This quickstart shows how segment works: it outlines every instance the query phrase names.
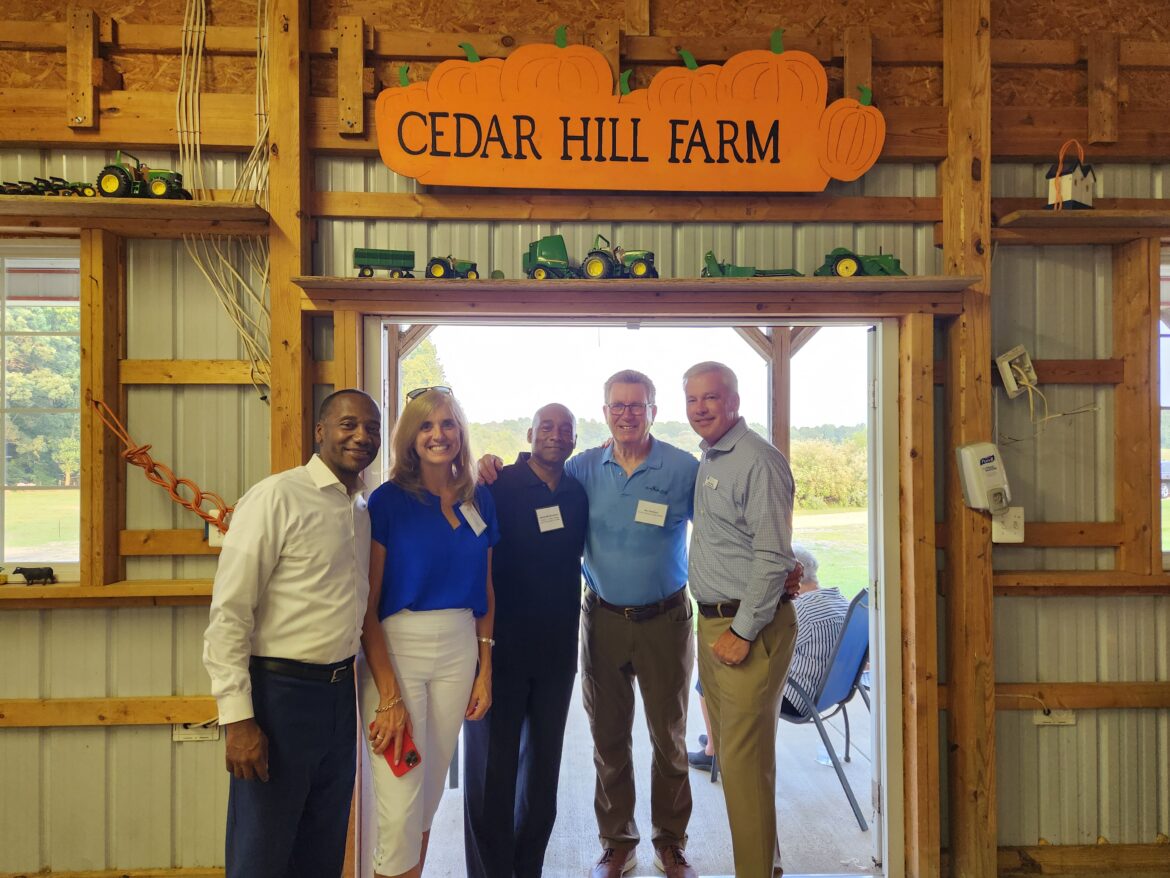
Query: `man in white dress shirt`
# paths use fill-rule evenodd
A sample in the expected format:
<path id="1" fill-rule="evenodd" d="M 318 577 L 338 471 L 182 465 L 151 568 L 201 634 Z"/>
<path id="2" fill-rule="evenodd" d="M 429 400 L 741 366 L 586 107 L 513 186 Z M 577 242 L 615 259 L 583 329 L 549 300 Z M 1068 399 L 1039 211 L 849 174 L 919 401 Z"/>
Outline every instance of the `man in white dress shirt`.
<path id="1" fill-rule="evenodd" d="M 368 597 L 370 525 L 360 474 L 374 459 L 381 445 L 381 414 L 371 397 L 351 388 L 325 398 L 314 433 L 320 450 L 307 465 L 270 476 L 251 488 L 237 504 L 218 564 L 203 657 L 226 734 L 226 763 L 231 774 L 226 841 L 226 878 L 322 878 L 341 875 L 355 767 L 356 718 L 353 665 Z"/>

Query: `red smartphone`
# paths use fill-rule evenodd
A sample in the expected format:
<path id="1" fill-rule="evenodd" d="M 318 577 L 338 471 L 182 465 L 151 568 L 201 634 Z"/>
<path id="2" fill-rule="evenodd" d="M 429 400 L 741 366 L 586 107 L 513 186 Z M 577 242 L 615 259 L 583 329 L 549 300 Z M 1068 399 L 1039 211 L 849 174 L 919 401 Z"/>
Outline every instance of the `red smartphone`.
<path id="1" fill-rule="evenodd" d="M 402 752 L 400 760 L 396 765 L 394 761 L 393 747 L 387 747 L 383 754 L 390 768 L 394 775 L 400 777 L 421 763 L 421 755 L 417 749 L 409 733 L 405 731 L 402 742 Z"/>

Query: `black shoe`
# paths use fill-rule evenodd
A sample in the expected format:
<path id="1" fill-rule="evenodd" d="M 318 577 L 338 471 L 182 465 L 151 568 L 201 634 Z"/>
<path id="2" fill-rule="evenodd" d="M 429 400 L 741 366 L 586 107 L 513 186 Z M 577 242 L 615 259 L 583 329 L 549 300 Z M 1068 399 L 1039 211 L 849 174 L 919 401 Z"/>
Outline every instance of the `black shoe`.
<path id="1" fill-rule="evenodd" d="M 699 770 L 708 771 L 712 771 L 713 756 L 706 754 L 704 750 L 698 750 L 700 751 L 688 752 L 688 761 L 690 766 Z"/>

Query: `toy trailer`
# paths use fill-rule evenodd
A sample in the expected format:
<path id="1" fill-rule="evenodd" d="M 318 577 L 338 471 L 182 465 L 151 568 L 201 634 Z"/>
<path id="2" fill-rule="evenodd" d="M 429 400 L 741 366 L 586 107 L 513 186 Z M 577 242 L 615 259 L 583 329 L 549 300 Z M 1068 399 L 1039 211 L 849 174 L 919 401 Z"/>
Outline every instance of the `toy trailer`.
<path id="1" fill-rule="evenodd" d="M 824 263 L 814 272 L 814 276 L 826 276 L 849 277 L 857 275 L 880 276 L 905 276 L 906 272 L 901 269 L 900 260 L 889 254 L 867 255 L 859 255 L 848 249 L 838 247 L 827 254 Z"/>
<path id="2" fill-rule="evenodd" d="M 781 276 L 804 277 L 801 273 L 793 268 L 783 269 L 758 269 L 753 266 L 740 266 L 718 261 L 712 251 L 707 251 L 704 258 L 704 266 L 701 271 L 701 277 L 777 277 Z"/>
<path id="3" fill-rule="evenodd" d="M 410 251 L 370 248 L 355 248 L 353 252 L 353 266 L 358 269 L 358 276 L 364 278 L 372 277 L 375 269 L 388 270 L 390 278 L 414 278 L 413 272 L 415 255 L 414 251 Z"/>
<path id="4" fill-rule="evenodd" d="M 528 251 L 523 255 L 522 269 L 529 278 L 540 280 L 551 278 L 576 278 L 581 276 L 580 271 L 569 263 L 567 249 L 563 236 L 558 234 L 545 236 L 529 244 Z"/>

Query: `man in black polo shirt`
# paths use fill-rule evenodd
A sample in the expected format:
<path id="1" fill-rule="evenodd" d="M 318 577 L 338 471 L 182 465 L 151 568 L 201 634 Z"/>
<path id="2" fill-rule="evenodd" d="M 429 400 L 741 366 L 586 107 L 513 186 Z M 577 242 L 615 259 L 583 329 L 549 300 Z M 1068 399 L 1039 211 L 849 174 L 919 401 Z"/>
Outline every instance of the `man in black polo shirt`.
<path id="1" fill-rule="evenodd" d="M 576 446 L 576 419 L 565 406 L 550 403 L 537 411 L 527 435 L 532 450 L 504 469 L 490 487 L 496 507 L 501 539 L 492 553 L 492 577 L 495 594 L 492 706 L 482 721 L 464 723 L 465 852 L 468 878 L 537 878 L 542 872 L 545 852 L 555 820 L 559 771 L 566 720 L 576 673 L 581 590 L 581 562 L 588 518 L 588 502 L 583 486 L 562 470 Z"/>

